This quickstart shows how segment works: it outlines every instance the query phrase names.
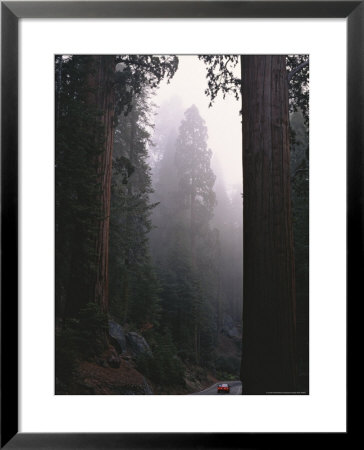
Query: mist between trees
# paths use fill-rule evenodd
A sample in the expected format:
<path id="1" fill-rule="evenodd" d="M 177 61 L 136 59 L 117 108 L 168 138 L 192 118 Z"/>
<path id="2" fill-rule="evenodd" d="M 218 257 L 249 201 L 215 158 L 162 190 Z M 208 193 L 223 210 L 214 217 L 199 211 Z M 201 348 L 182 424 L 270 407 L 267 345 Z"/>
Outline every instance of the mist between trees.
<path id="1" fill-rule="evenodd" d="M 185 107 L 182 91 L 156 106 L 157 87 L 164 79 L 172 83 L 183 57 L 169 56 L 58 56 L 55 61 L 56 100 L 56 394 L 191 393 L 222 380 L 243 380 L 243 393 L 263 393 L 275 389 L 308 392 L 308 58 L 298 56 L 269 61 L 273 83 L 283 70 L 287 93 L 286 115 L 288 120 L 288 91 L 291 112 L 287 124 L 288 152 L 287 181 L 282 192 L 289 190 L 287 219 L 294 235 L 291 293 L 287 292 L 287 311 L 294 310 L 294 331 L 285 333 L 291 325 L 274 275 L 278 273 L 285 284 L 283 272 L 266 271 L 266 277 L 259 272 L 262 258 L 271 266 L 280 267 L 280 259 L 275 257 L 276 246 L 270 251 L 258 234 L 257 249 L 262 252 L 251 264 L 256 268 L 251 275 L 243 254 L 247 240 L 243 227 L 243 208 L 248 194 L 245 185 L 227 185 L 219 159 L 209 145 L 207 124 L 199 108 L 193 103 Z M 227 96 L 231 91 L 241 103 L 240 56 L 202 56 L 199 61 L 206 71 L 206 94 L 213 104 L 220 91 Z M 247 284 L 255 275 L 260 286 L 256 297 L 243 289 L 243 261 Z M 254 194 L 270 197 L 274 209 L 274 187 L 270 195 L 269 176 L 263 174 L 262 185 L 267 191 Z M 257 200 L 257 218 L 262 235 L 267 233 Z M 243 87 L 243 120 L 248 120 Z M 248 391 L 244 392 L 244 370 L 247 376 Z M 243 311 L 245 298 L 251 315 Z M 249 60 L 253 70 L 260 61 Z M 261 87 L 251 85 L 253 96 Z M 263 326 L 272 336 L 259 332 Z M 244 364 L 244 355 L 249 363 L 249 370 Z M 237 114 L 236 120 L 241 124 L 242 117 Z M 277 351 L 278 340 L 284 341 Z M 266 209 L 264 214 L 277 214 Z M 271 349 L 271 357 L 263 357 Z M 254 131 L 247 131 L 253 140 Z"/>

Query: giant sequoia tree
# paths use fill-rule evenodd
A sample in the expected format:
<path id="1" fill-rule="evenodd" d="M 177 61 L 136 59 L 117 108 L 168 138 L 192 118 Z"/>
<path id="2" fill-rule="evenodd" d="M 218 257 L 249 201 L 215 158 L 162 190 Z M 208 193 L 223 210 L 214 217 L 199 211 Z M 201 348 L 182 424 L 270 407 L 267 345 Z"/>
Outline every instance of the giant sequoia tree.
<path id="1" fill-rule="evenodd" d="M 56 297 L 58 313 L 63 316 L 73 316 L 88 302 L 95 302 L 103 312 L 107 312 L 109 307 L 108 290 L 108 262 L 112 159 L 116 118 L 123 111 L 125 115 L 130 111 L 133 98 L 145 86 L 156 87 L 163 78 L 169 78 L 173 76 L 178 66 L 178 58 L 171 56 L 126 55 L 122 56 L 108 55 L 106 56 L 86 56 L 56 57 L 56 208 L 56 238 L 57 290 Z M 65 253 L 65 249 L 69 250 L 66 258 L 61 258 Z"/>
<path id="2" fill-rule="evenodd" d="M 210 163 L 212 152 L 207 146 L 207 128 L 195 105 L 192 105 L 185 113 L 185 118 L 181 124 L 176 144 L 176 152 L 175 159 L 177 170 L 177 175 L 179 182 L 179 189 L 181 205 L 182 210 L 188 210 L 188 215 L 190 235 L 190 242 L 191 252 L 195 252 L 196 236 L 204 233 L 208 224 L 212 217 L 212 212 L 216 202 L 215 195 L 212 189 L 215 181 L 215 176 L 211 170 Z"/>
<path id="3" fill-rule="evenodd" d="M 211 285 L 211 269 L 215 266 L 214 262 L 209 256 L 209 250 L 214 246 L 210 226 L 210 222 L 216 202 L 216 198 L 213 187 L 216 178 L 210 166 L 211 162 L 212 151 L 207 147 L 207 128 L 196 106 L 192 105 L 185 113 L 184 119 L 181 123 L 176 144 L 175 163 L 177 171 L 177 178 L 179 183 L 177 199 L 180 211 L 179 216 L 182 227 L 182 233 L 185 229 L 188 233 L 189 249 L 191 261 L 191 270 L 199 281 L 192 309 L 193 313 L 193 322 L 194 350 L 196 357 L 196 362 L 200 360 L 203 336 L 207 333 L 204 326 L 204 316 L 208 316 L 211 296 L 209 289 Z"/>
<path id="4" fill-rule="evenodd" d="M 95 199 L 95 203 L 99 213 L 99 217 L 95 242 L 94 276 L 90 283 L 94 290 L 91 296 L 104 313 L 108 311 L 108 276 L 109 242 L 110 198 L 112 163 L 112 153 L 114 142 L 115 93 L 114 88 L 115 66 L 115 58 L 112 54 L 107 56 L 91 56 L 89 64 L 89 73 L 87 79 L 87 87 L 88 91 L 87 106 L 97 112 L 94 117 L 95 125 L 93 129 L 95 141 L 99 140 L 101 144 L 95 163 L 96 169 L 96 183 L 100 185 L 99 193 Z"/>
<path id="5" fill-rule="evenodd" d="M 210 165 L 212 153 L 207 144 L 207 128 L 195 105 L 186 110 L 177 133 L 177 127 L 168 127 L 168 120 L 162 119 L 167 122 L 165 138 L 158 142 L 161 158 L 156 167 L 158 175 L 155 192 L 155 201 L 159 203 L 153 212 L 153 223 L 157 226 L 151 237 L 154 260 L 157 266 L 162 288 L 161 292 L 162 322 L 169 328 L 178 352 L 183 359 L 205 366 L 213 359 L 213 328 L 216 332 L 214 313 L 213 309 L 216 301 L 215 271 L 217 262 L 215 256 L 217 243 L 216 232 L 211 229 L 211 218 L 216 201 L 213 189 L 215 177 Z M 175 114 L 176 126 L 180 119 L 179 114 Z M 179 111 L 171 109 L 170 115 Z"/>
<path id="6" fill-rule="evenodd" d="M 201 56 L 207 66 L 208 88 L 206 92 L 213 102 L 219 91 L 225 93 L 232 91 L 237 98 L 242 91 L 243 135 L 244 236 L 243 293 L 243 348 L 241 374 L 244 394 L 263 394 L 267 392 L 296 392 L 295 309 L 295 277 L 290 189 L 289 118 L 289 84 L 287 76 L 286 56 L 241 56 L 241 78 L 233 70 L 239 60 L 238 56 Z M 304 57 L 297 61 L 293 58 L 288 58 L 290 68 L 298 61 L 297 68 L 291 69 L 290 86 L 294 97 L 290 105 L 293 110 L 299 105 L 307 113 L 308 92 L 292 81 L 294 75 L 308 70 L 308 59 Z"/>
<path id="7" fill-rule="evenodd" d="M 243 165 L 244 213 L 243 240 L 244 249 L 243 308 L 243 337 L 242 378 L 245 394 L 263 394 L 267 392 L 295 392 L 295 288 L 292 222 L 290 188 L 288 90 L 285 62 L 285 56 L 242 56 L 243 81 Z"/>

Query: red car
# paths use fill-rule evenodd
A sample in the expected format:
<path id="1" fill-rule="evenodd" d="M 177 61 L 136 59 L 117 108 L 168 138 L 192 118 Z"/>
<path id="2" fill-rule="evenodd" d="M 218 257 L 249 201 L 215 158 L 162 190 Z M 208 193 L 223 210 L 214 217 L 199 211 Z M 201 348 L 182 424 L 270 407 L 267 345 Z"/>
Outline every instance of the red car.
<path id="1" fill-rule="evenodd" d="M 228 393 L 230 392 L 230 388 L 229 384 L 225 383 L 221 384 L 220 383 L 217 387 L 217 392 L 220 393 Z"/>

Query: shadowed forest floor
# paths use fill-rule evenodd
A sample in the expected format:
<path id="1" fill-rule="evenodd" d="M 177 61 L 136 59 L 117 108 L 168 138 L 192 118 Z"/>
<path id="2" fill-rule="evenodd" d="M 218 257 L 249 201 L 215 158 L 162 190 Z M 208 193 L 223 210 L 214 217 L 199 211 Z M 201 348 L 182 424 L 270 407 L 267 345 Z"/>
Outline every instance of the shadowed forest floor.
<path id="1" fill-rule="evenodd" d="M 164 385 L 159 385 L 149 379 L 137 369 L 136 359 L 129 355 L 124 355 L 119 358 L 120 367 L 110 367 L 102 357 L 94 357 L 87 360 L 77 360 L 71 378 L 66 381 L 56 379 L 56 394 L 61 395 L 150 395 L 154 394 L 161 395 L 165 394 L 172 395 L 178 395 L 189 394 L 203 390 L 215 383 L 221 378 L 236 379 L 239 375 L 225 371 L 208 370 L 195 364 L 184 364 L 184 384 L 176 386 Z M 238 343 L 241 338 L 231 338 L 222 334 L 219 337 L 219 344 L 216 350 L 216 360 L 218 364 L 225 364 L 230 361 L 240 364 L 240 352 Z"/>

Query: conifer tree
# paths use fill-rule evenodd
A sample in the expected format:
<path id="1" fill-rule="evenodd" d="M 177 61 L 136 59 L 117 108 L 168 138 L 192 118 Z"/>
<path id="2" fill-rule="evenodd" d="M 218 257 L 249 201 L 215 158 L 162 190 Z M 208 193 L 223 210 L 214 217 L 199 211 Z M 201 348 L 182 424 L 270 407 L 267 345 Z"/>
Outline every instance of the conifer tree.
<path id="1" fill-rule="evenodd" d="M 195 254 L 196 237 L 202 235 L 205 231 L 212 216 L 216 200 L 215 194 L 213 190 L 213 186 L 215 181 L 215 176 L 211 170 L 210 163 L 212 152 L 207 146 L 207 128 L 195 105 L 192 105 L 185 113 L 185 117 L 181 124 L 176 144 L 175 163 L 177 170 L 177 175 L 179 182 L 179 197 L 181 211 L 188 214 L 183 214 L 182 220 L 188 218 L 189 226 L 191 252 Z"/>
<path id="2" fill-rule="evenodd" d="M 156 211 L 159 209 L 159 222 L 164 238 L 162 249 L 155 247 L 154 256 L 159 260 L 159 275 L 162 285 L 162 322 L 171 324 L 171 333 L 181 356 L 185 359 L 202 364 L 206 363 L 212 356 L 211 347 L 212 343 L 214 315 L 213 311 L 216 294 L 213 290 L 212 274 L 215 262 L 213 258 L 211 248 L 215 243 L 215 235 L 210 226 L 216 200 L 213 188 L 215 177 L 210 165 L 212 153 L 207 146 L 207 128 L 194 104 L 186 111 L 175 140 L 169 140 L 170 145 L 160 163 L 158 186 L 163 186 L 164 192 Z"/>
<path id="3" fill-rule="evenodd" d="M 74 316 L 87 302 L 95 302 L 105 314 L 109 309 L 109 233 L 111 190 L 112 156 L 116 118 L 121 113 L 127 114 L 130 110 L 133 98 L 146 85 L 155 88 L 163 78 L 169 78 L 173 76 L 178 66 L 178 58 L 171 56 L 127 55 L 87 56 L 74 56 L 64 57 L 59 54 L 56 59 L 56 214 L 57 314 Z"/>
<path id="4" fill-rule="evenodd" d="M 281 55 L 227 55 L 211 56 L 200 56 L 207 65 L 208 87 L 206 91 L 212 102 L 219 92 L 232 92 L 238 100 L 242 93 L 243 135 L 244 233 L 244 248 L 243 351 L 241 373 L 244 394 L 263 394 L 267 392 L 296 392 L 296 319 L 295 274 L 290 176 L 289 109 L 294 110 L 299 106 L 308 118 L 308 56 L 288 57 Z M 241 75 L 237 75 L 234 69 L 240 59 Z M 302 77 L 301 82 L 294 82 L 298 75 Z"/>
<path id="5" fill-rule="evenodd" d="M 158 299 L 158 284 L 151 263 L 149 251 L 149 233 L 152 227 L 150 217 L 152 210 L 155 205 L 151 203 L 150 197 L 153 192 L 151 181 L 150 167 L 148 163 L 148 149 L 152 143 L 150 139 L 152 127 L 148 95 L 145 91 L 134 98 L 131 111 L 127 116 L 121 116 L 116 130 L 115 139 L 111 209 L 110 266 L 110 276 L 111 309 L 114 314 L 122 323 L 131 322 L 139 326 L 146 322 L 157 323 Z"/>

